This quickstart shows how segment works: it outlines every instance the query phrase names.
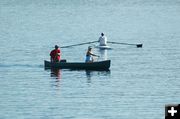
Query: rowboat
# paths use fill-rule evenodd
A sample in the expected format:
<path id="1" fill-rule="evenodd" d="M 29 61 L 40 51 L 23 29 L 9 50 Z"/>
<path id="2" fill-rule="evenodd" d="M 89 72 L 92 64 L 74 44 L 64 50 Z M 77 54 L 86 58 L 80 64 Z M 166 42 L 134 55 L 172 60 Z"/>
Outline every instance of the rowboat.
<path id="1" fill-rule="evenodd" d="M 106 45 L 102 46 L 98 45 L 99 46 L 95 46 L 96 48 L 103 49 L 111 49 L 111 47 Z"/>
<path id="2" fill-rule="evenodd" d="M 110 62 L 112 61 L 108 60 L 102 61 L 88 62 L 90 63 L 82 62 L 66 62 L 66 60 L 63 60 L 57 63 L 52 62 L 48 61 L 45 60 L 44 63 L 44 65 L 46 69 L 51 68 L 67 69 L 78 69 L 93 70 L 108 70 L 110 67 Z"/>

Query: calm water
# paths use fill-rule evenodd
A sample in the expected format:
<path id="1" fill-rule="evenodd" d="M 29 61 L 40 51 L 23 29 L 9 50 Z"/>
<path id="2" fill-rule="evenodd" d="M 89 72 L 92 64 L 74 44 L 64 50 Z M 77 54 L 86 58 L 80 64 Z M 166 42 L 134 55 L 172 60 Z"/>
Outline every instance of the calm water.
<path id="1" fill-rule="evenodd" d="M 180 21 L 180 0 L 148 0 L 146 2 L 143 0 L 103 0 L 105 1 L 97 0 L 38 0 L 40 1 L 32 0 L 1 0 L 0 3 L 0 119 L 96 119 L 129 119 L 133 117 L 133 119 L 164 119 L 164 108 L 165 104 L 180 103 Z M 118 45 L 108 44 L 114 49 L 106 51 L 100 51 L 97 49 L 93 49 L 94 53 L 101 55 L 101 60 L 104 58 L 111 59 L 112 63 L 109 72 L 91 71 L 82 71 L 59 70 L 54 71 L 48 70 L 44 70 L 43 60 L 48 60 L 50 51 L 56 43 L 61 46 L 97 40 L 101 32 L 105 33 L 109 41 L 132 43 L 143 43 L 143 48 L 137 48 L 133 46 Z M 71 61 L 84 61 L 85 53 L 88 45 L 84 45 L 66 49 L 62 49 L 62 58 Z"/>

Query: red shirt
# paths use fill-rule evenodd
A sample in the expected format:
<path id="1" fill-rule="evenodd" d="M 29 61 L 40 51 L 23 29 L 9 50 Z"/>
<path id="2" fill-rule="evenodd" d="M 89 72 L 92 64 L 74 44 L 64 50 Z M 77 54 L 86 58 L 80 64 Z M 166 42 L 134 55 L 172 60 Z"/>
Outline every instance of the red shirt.
<path id="1" fill-rule="evenodd" d="M 54 62 L 55 61 L 57 60 L 60 61 L 60 55 L 58 55 L 56 54 L 60 53 L 60 49 L 55 50 L 57 49 L 55 49 L 51 51 L 50 55 Z"/>

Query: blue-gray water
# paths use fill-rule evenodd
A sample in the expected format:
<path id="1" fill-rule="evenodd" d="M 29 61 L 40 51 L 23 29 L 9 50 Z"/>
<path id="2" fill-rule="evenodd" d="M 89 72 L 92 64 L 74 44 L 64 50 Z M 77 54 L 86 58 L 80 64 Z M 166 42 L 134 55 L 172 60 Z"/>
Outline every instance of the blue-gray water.
<path id="1" fill-rule="evenodd" d="M 0 119 L 133 119 L 164 119 L 164 108 L 165 104 L 172 104 L 180 103 L 180 21 L 180 0 L 174 0 L 118 0 L 46 0 L 1 0 L 0 3 Z M 43 61 L 49 59 L 49 53 L 56 43 L 62 46 L 97 40 L 101 32 L 105 33 L 109 41 L 132 43 L 143 43 L 143 48 L 137 48 L 133 46 L 118 45 L 108 44 L 114 49 L 102 52 L 97 49 L 93 49 L 94 53 L 101 55 L 105 55 L 112 61 L 110 70 L 109 72 L 91 71 L 93 72 L 62 70 L 58 71 L 44 70 Z M 66 49 L 61 49 L 62 53 L 62 58 L 71 61 L 83 61 L 88 45 L 84 45 Z"/>

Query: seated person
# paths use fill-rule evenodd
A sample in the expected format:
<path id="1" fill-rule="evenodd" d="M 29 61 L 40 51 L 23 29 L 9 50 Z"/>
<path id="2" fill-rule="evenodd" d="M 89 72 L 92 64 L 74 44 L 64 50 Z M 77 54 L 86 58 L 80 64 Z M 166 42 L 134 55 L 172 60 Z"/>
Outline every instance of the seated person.
<path id="1" fill-rule="evenodd" d="M 99 57 L 99 56 L 92 53 L 92 47 L 88 47 L 88 50 L 86 54 L 86 58 L 85 62 L 93 62 L 94 60 L 92 56 L 96 56 Z"/>
<path id="2" fill-rule="evenodd" d="M 55 45 L 55 49 L 50 52 L 50 53 L 51 59 L 50 57 L 51 62 L 59 62 L 60 60 L 60 50 L 58 45 Z"/>
<path id="3" fill-rule="evenodd" d="M 101 33 L 101 36 L 100 36 L 98 41 L 100 46 L 106 46 L 107 44 L 107 37 L 103 34 L 105 33 Z"/>

